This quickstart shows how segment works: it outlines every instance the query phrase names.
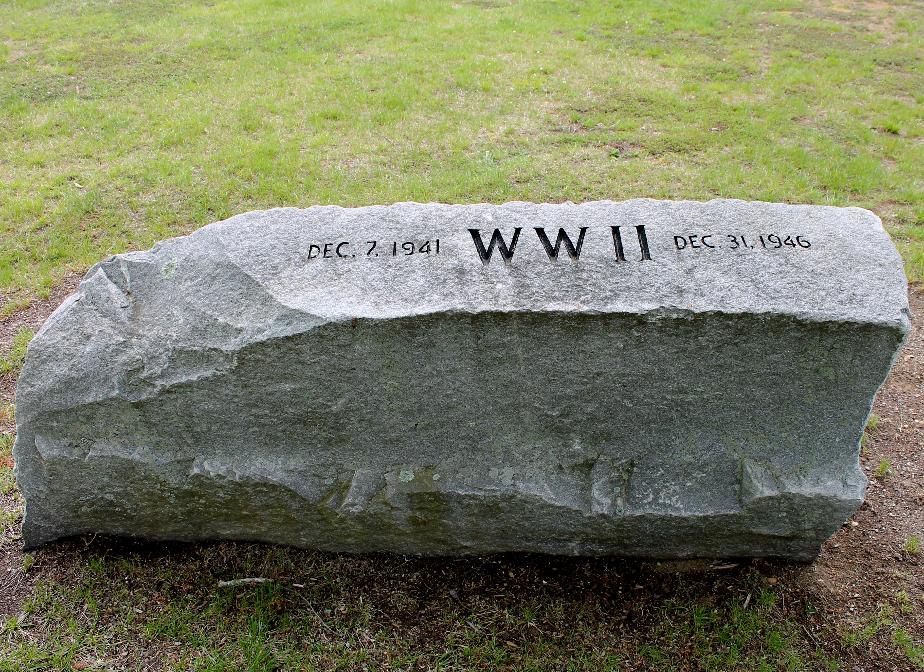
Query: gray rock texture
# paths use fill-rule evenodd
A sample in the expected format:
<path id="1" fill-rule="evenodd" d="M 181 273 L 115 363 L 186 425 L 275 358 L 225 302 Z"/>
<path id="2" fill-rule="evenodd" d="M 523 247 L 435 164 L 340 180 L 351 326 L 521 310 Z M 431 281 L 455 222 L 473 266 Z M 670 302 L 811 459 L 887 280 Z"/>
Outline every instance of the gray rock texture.
<path id="1" fill-rule="evenodd" d="M 248 539 L 331 550 L 455 554 L 509 551 L 661 557 L 778 556 L 808 559 L 862 502 L 866 481 L 858 465 L 859 440 L 873 400 L 910 326 L 902 263 L 878 218 L 867 210 L 720 200 L 705 203 L 635 200 L 620 203 L 467 205 L 402 204 L 351 209 L 329 206 L 246 213 L 140 252 L 118 255 L 96 265 L 33 339 L 17 389 L 16 473 L 27 503 L 23 532 L 27 548 L 76 533 L 100 533 L 180 540 Z"/>

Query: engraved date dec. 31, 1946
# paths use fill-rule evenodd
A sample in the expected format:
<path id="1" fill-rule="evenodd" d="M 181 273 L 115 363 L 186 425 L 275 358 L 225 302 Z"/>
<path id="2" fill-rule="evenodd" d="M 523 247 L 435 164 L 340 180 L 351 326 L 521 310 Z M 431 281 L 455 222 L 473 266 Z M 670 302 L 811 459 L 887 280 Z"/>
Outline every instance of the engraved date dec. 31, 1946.
<path id="1" fill-rule="evenodd" d="M 723 249 L 733 251 L 757 250 L 761 249 L 774 250 L 806 250 L 812 247 L 811 241 L 803 235 L 788 235 L 772 233 L 754 234 L 708 234 L 690 234 L 673 236 L 674 245 L 677 251 L 694 250 L 712 250 Z"/>

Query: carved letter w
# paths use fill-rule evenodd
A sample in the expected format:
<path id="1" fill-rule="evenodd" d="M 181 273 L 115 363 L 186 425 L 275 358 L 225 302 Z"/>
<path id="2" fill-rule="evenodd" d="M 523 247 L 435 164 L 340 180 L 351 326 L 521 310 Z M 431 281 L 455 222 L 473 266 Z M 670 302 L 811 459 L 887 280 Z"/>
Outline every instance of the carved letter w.
<path id="1" fill-rule="evenodd" d="M 540 239 L 550 260 L 557 260 L 563 242 L 570 259 L 578 259 L 580 255 L 586 231 L 588 227 L 581 227 L 576 247 L 563 228 L 559 228 L 558 233 L 554 247 L 552 245 L 543 227 L 534 227 L 536 232 Z"/>
<path id="2" fill-rule="evenodd" d="M 479 229 L 469 229 L 479 255 L 484 264 L 488 264 L 496 246 L 502 258 L 505 262 L 509 262 L 512 258 L 521 232 L 521 227 L 516 227 L 509 248 L 499 230 L 494 230 L 489 244 L 486 250 Z"/>

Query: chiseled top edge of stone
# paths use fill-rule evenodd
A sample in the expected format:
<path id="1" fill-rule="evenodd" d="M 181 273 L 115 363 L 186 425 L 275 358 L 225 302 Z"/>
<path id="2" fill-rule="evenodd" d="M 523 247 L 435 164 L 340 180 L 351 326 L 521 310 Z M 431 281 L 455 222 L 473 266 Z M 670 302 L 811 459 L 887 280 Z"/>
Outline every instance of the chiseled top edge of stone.
<path id="1" fill-rule="evenodd" d="M 622 206 L 636 204 L 659 204 L 703 206 L 724 204 L 802 210 L 828 210 L 840 212 L 852 212 L 868 219 L 891 241 L 878 215 L 867 209 L 856 206 L 843 206 L 765 201 L 728 198 L 715 198 L 703 201 L 690 199 L 661 199 L 641 197 L 617 201 L 609 199 L 576 202 L 568 200 L 557 202 L 541 202 L 514 200 L 497 203 L 484 202 L 464 203 L 423 202 L 410 200 L 391 203 L 350 206 L 335 204 L 318 204 L 307 206 L 282 206 L 239 213 L 200 227 L 190 233 L 161 240 L 148 249 L 125 252 L 110 256 L 93 265 L 84 276 L 77 291 L 65 300 L 47 321 L 66 308 L 73 298 L 80 294 L 82 285 L 103 265 L 117 258 L 155 253 L 163 246 L 184 239 L 207 235 L 214 229 L 231 226 L 277 212 L 294 212 L 364 210 L 383 210 L 403 206 L 417 206 L 453 209 L 485 207 L 500 208 L 511 206 L 578 206 L 599 205 Z M 701 310 L 669 305 L 659 305 L 631 310 L 617 310 L 609 311 L 587 310 L 582 314 L 620 314 L 646 316 L 655 319 L 712 314 L 784 315 L 796 320 L 809 323 L 838 323 L 877 324 L 885 327 L 897 329 L 904 335 L 911 331 L 910 310 L 907 297 L 907 282 L 904 282 L 904 291 L 898 313 L 892 319 L 871 317 L 852 319 L 841 312 L 824 313 L 818 310 L 805 311 L 739 310 L 717 309 Z M 355 315 L 325 315 L 321 321 L 336 322 L 354 319 Z M 551 314 L 564 311 L 546 309 L 526 310 L 502 310 L 507 314 L 519 312 Z M 470 311 L 455 308 L 434 311 L 430 314 L 462 314 Z M 893 244 L 897 264 L 901 266 L 903 262 Z M 369 319 L 392 319 L 400 316 L 382 316 Z M 415 315 L 428 314 L 424 310 Z"/>
<path id="2" fill-rule="evenodd" d="M 775 208 L 851 211 L 869 216 L 884 230 L 880 217 L 871 210 L 857 206 L 840 206 L 824 204 L 789 203 L 731 198 L 715 198 L 706 200 L 684 199 L 661 199 L 646 197 L 639 197 L 622 200 L 600 199 L 588 201 L 576 201 L 566 200 L 555 202 L 548 201 L 544 202 L 513 200 L 495 203 L 485 201 L 466 203 L 447 203 L 440 201 L 397 201 L 387 204 L 374 204 L 351 206 L 345 206 L 337 204 L 317 204 L 306 206 L 283 206 L 247 211 L 207 224 L 187 234 L 163 240 L 153 246 L 152 249 L 167 241 L 194 235 L 212 226 L 231 223 L 235 220 L 278 211 L 289 211 L 300 212 L 318 210 L 374 210 L 387 209 L 400 206 L 420 206 L 459 209 L 483 207 L 502 208 L 509 206 L 588 206 L 601 204 L 618 206 L 646 203 L 680 205 L 688 204 L 698 206 L 727 203 L 751 206 L 771 206 Z"/>

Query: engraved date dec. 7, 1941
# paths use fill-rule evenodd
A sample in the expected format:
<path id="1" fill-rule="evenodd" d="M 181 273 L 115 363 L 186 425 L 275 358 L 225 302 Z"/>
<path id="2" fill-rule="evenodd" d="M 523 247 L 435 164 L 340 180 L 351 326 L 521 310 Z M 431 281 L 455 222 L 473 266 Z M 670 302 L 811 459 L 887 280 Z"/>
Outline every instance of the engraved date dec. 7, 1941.
<path id="1" fill-rule="evenodd" d="M 440 239 L 431 240 L 387 241 L 368 240 L 359 242 L 347 241 L 337 241 L 309 245 L 307 260 L 322 259 L 341 259 L 361 257 L 375 258 L 380 257 L 395 257 L 415 255 L 440 255 Z"/>

